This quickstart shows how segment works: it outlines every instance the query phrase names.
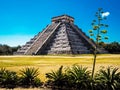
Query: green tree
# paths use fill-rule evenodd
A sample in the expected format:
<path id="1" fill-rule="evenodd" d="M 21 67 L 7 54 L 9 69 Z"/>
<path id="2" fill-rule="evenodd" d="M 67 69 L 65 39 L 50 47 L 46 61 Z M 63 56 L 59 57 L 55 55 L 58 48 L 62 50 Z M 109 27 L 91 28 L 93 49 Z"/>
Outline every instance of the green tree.
<path id="1" fill-rule="evenodd" d="M 12 53 L 12 50 L 10 46 L 6 45 L 0 45 L 0 55 L 8 55 Z"/>
<path id="2" fill-rule="evenodd" d="M 96 46 L 94 48 L 94 58 L 93 63 L 92 76 L 92 80 L 94 76 L 94 75 L 96 60 L 97 55 L 99 48 L 98 49 L 99 46 L 99 42 L 104 39 L 108 39 L 109 38 L 104 35 L 107 33 L 107 29 L 106 31 L 105 28 L 108 27 L 108 25 L 103 23 L 104 20 L 106 20 L 106 17 L 103 17 L 102 14 L 104 13 L 102 8 L 98 8 L 98 10 L 95 15 L 95 17 L 98 19 L 92 21 L 94 22 L 91 23 L 92 27 L 92 30 L 89 30 L 89 33 L 92 38 L 96 43 Z"/>
<path id="3" fill-rule="evenodd" d="M 109 44 L 105 44 L 107 45 L 104 47 L 108 52 L 109 50 L 109 53 L 120 53 L 120 44 L 117 42 L 113 42 Z"/>
<path id="4" fill-rule="evenodd" d="M 14 52 L 15 52 L 20 48 L 22 47 L 19 45 L 15 47 L 11 47 L 12 51 L 12 54 L 14 54 Z"/>
<path id="5" fill-rule="evenodd" d="M 0 44 L 0 55 L 11 55 L 15 52 L 21 47 L 19 46 L 15 47 L 11 47 L 7 45 L 4 45 Z"/>

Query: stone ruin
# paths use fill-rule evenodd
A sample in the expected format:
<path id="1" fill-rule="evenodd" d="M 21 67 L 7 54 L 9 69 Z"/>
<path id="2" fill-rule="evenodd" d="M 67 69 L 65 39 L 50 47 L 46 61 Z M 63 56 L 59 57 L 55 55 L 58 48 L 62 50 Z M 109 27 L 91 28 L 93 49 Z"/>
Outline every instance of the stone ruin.
<path id="1" fill-rule="evenodd" d="M 92 48 L 94 48 L 96 44 L 92 41 L 91 41 L 89 37 L 85 35 L 85 34 L 78 26 L 74 24 L 74 18 L 68 15 L 60 15 L 62 16 L 53 17 L 52 19 L 52 23 L 49 25 L 41 32 L 36 35 L 29 41 L 19 49 L 18 50 L 15 54 L 20 55 L 33 55 L 50 54 L 87 54 L 92 53 L 91 47 Z M 98 52 L 101 53 L 106 53 L 106 51 L 102 48 L 103 49 L 98 49 Z"/>

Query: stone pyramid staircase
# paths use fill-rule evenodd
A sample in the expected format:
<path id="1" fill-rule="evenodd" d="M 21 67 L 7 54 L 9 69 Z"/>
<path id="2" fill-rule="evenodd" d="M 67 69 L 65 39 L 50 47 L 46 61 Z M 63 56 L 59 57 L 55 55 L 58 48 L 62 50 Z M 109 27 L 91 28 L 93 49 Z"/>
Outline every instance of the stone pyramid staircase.
<path id="1" fill-rule="evenodd" d="M 82 54 L 91 53 L 91 52 L 90 48 L 93 47 L 93 48 L 95 47 L 95 43 L 89 39 L 90 38 L 86 36 L 84 32 L 75 25 L 74 24 L 74 18 L 70 16 L 66 15 L 61 15 L 63 16 L 60 16 L 52 18 L 52 23 L 45 28 L 42 32 L 37 35 L 19 49 L 16 53 L 17 54 L 33 55 L 46 54 Z M 106 53 L 106 52 L 103 47 L 102 49 L 98 49 L 99 53 Z"/>

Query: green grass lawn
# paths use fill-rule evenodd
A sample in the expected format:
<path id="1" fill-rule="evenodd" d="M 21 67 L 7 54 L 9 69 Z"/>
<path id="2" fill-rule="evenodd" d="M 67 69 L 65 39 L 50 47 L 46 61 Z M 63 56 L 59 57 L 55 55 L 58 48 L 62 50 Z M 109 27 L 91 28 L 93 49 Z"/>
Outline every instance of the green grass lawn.
<path id="1" fill-rule="evenodd" d="M 40 78 L 43 80 L 45 80 L 45 74 L 46 72 L 50 72 L 51 70 L 55 70 L 59 68 L 62 64 L 64 67 L 65 68 L 74 64 L 77 64 L 82 65 L 88 67 L 89 70 L 92 70 L 93 56 L 94 55 L 85 54 L 83 55 L 62 55 L 54 56 L 56 55 L 49 56 L 51 55 L 43 56 L 0 56 L 0 67 L 4 67 L 10 70 L 17 71 L 19 73 L 18 71 L 23 68 L 28 67 L 34 67 L 39 68 L 40 74 Z M 100 69 L 101 66 L 108 67 L 106 66 L 111 66 L 120 68 L 120 54 L 101 54 L 97 56 L 96 69 L 96 71 Z"/>

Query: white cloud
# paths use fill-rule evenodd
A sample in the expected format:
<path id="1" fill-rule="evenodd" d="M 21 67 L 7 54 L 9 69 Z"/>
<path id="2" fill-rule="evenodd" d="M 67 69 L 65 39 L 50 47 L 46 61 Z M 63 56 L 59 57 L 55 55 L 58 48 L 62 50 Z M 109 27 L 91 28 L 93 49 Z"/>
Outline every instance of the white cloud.
<path id="1" fill-rule="evenodd" d="M 106 17 L 110 15 L 110 12 L 104 12 L 103 14 L 102 12 L 102 17 Z"/>

